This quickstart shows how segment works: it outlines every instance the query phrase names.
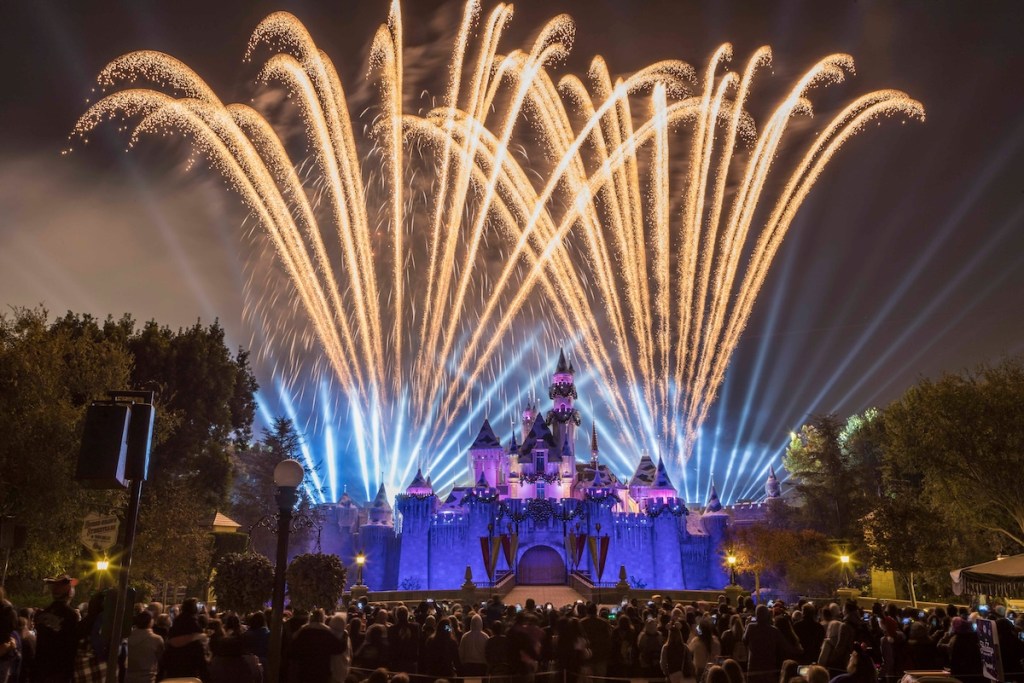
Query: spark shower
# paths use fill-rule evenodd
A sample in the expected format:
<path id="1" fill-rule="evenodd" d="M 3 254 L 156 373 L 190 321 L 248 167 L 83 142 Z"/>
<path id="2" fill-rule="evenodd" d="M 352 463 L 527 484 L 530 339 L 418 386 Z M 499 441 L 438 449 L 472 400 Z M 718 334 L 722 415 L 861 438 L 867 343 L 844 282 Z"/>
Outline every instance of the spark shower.
<path id="1" fill-rule="evenodd" d="M 499 4 L 485 16 L 478 1 L 470 0 L 455 33 L 446 88 L 430 111 L 408 111 L 408 101 L 421 84 L 404 82 L 402 9 L 397 1 L 372 41 L 369 78 L 380 93 L 359 138 L 338 71 L 298 19 L 282 11 L 268 16 L 253 31 L 245 59 L 259 62 L 261 91 L 285 93 L 287 110 L 299 116 L 301 133 L 253 104 L 225 104 L 195 71 L 169 55 L 151 51 L 132 52 L 112 61 L 98 75 L 104 96 L 82 115 L 73 133 L 82 140 L 107 120 L 119 119 L 130 132 L 129 147 L 151 134 L 188 139 L 194 159 L 208 163 L 241 198 L 276 258 L 277 284 L 250 278 L 251 315 L 274 362 L 276 379 L 287 392 L 315 395 L 329 438 L 317 484 L 325 501 L 339 497 L 339 458 L 354 458 L 362 492 L 368 498 L 383 478 L 393 495 L 421 464 L 440 490 L 456 482 L 466 469 L 458 442 L 488 414 L 499 427 L 530 399 L 562 343 L 569 347 L 592 397 L 606 456 L 627 477 L 644 450 L 685 464 L 717 393 L 769 268 L 800 205 L 835 152 L 866 124 L 882 117 L 924 118 L 923 106 L 900 91 L 882 90 L 859 96 L 820 129 L 791 162 L 778 159 L 791 121 L 812 115 L 811 91 L 841 81 L 854 70 L 851 56 L 833 53 L 810 66 L 760 125 L 746 108 L 757 75 L 770 67 L 771 50 L 762 46 L 736 71 L 729 70 L 733 47 L 722 44 L 699 71 L 683 61 L 663 60 L 621 77 L 598 55 L 584 76 L 554 74 L 572 47 L 575 25 L 565 14 L 548 21 L 531 46 L 502 52 L 502 36 L 512 18 L 512 5 Z M 531 349 L 541 363 L 528 380 L 519 367 Z M 333 428 L 348 434 L 347 447 L 334 448 Z"/>

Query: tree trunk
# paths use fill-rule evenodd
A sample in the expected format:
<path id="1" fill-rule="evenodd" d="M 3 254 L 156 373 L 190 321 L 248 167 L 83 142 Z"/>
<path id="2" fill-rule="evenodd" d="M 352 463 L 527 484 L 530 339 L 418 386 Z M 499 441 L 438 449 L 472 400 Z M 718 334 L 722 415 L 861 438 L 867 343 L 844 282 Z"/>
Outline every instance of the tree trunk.
<path id="1" fill-rule="evenodd" d="M 915 574 L 912 570 L 909 574 L 909 580 L 908 578 L 909 585 L 911 604 L 912 607 L 917 607 L 917 601 L 915 589 L 915 585 L 914 580 Z"/>

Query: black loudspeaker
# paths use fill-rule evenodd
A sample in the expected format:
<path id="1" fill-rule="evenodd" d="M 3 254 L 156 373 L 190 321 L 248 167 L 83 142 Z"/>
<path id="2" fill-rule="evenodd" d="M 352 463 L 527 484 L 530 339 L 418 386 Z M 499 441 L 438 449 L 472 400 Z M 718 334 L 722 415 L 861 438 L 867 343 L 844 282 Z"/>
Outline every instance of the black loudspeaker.
<path id="1" fill-rule="evenodd" d="M 109 489 L 126 488 L 126 466 L 131 408 L 128 404 L 94 403 L 87 410 L 82 443 L 77 466 L 76 479 L 84 488 L 95 489 Z"/>
<path id="2" fill-rule="evenodd" d="M 130 410 L 130 422 L 128 434 L 128 445 L 125 472 L 125 478 L 134 481 L 139 480 L 143 481 L 147 479 L 149 459 L 155 415 L 154 405 L 143 403 L 133 403 Z"/>

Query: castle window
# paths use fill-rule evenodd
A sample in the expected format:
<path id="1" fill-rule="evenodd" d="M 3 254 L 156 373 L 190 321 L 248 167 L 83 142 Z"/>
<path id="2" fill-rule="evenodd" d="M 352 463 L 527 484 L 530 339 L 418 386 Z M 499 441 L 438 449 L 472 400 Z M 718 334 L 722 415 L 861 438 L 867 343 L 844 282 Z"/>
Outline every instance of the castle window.
<path id="1" fill-rule="evenodd" d="M 541 499 L 545 498 L 545 483 L 541 482 L 536 483 L 536 498 Z"/>
<path id="2" fill-rule="evenodd" d="M 535 472 L 538 474 L 543 474 L 545 471 L 545 467 L 546 465 L 544 456 L 538 456 L 536 459 Z"/>

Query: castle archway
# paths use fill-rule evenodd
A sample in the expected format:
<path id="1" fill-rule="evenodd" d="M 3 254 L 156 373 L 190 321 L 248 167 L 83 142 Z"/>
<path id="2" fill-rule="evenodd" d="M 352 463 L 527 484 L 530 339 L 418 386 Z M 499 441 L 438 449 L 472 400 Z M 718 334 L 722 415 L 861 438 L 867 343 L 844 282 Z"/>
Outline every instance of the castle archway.
<path id="1" fill-rule="evenodd" d="M 524 585 L 564 585 L 567 579 L 565 563 L 560 554 L 550 546 L 542 545 L 535 545 L 524 552 L 518 561 L 517 584 Z"/>

